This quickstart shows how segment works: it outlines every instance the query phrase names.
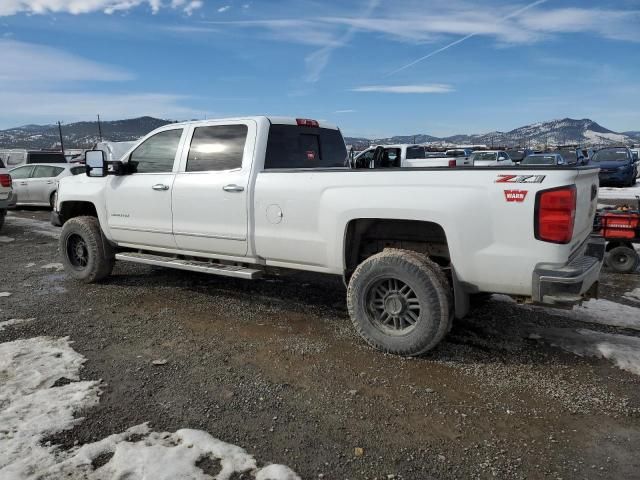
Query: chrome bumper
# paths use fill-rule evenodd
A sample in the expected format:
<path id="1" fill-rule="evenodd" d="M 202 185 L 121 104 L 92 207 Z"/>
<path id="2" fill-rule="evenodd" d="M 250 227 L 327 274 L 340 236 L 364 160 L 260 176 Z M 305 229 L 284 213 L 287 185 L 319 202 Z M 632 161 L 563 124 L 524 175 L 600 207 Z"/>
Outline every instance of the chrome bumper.
<path id="1" fill-rule="evenodd" d="M 605 239 L 598 236 L 592 236 L 585 244 L 580 254 L 564 265 L 541 263 L 536 266 L 533 276 L 533 302 L 538 303 L 559 306 L 570 306 L 597 295 L 598 281 L 605 254 Z"/>

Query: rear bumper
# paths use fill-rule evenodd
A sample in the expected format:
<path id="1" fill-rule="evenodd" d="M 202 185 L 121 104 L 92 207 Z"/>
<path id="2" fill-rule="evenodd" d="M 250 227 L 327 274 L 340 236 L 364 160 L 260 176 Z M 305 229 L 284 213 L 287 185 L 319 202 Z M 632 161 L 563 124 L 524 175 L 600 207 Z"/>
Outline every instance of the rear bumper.
<path id="1" fill-rule="evenodd" d="M 9 192 L 8 196 L 4 199 L 0 199 L 0 209 L 5 209 L 15 207 L 17 201 L 17 197 L 13 192 Z"/>
<path id="2" fill-rule="evenodd" d="M 560 306 L 570 306 L 597 294 L 598 281 L 605 254 L 605 239 L 598 236 L 591 236 L 578 254 L 566 265 L 542 263 L 536 266 L 533 276 L 533 299 L 535 303 Z"/>

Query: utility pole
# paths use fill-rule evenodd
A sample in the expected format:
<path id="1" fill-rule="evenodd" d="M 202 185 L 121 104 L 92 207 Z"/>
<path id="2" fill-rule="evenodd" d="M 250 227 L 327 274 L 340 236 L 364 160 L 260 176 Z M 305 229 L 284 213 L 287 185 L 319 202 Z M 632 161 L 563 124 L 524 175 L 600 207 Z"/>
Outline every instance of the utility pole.
<path id="1" fill-rule="evenodd" d="M 62 122 L 58 121 L 59 133 L 61 148 L 62 153 L 64 156 L 64 150 L 63 137 L 61 127 L 61 123 Z"/>
<path id="2" fill-rule="evenodd" d="M 97 117 L 98 125 L 99 137 L 101 143 L 103 140 L 102 132 L 101 127 L 100 115 L 98 113 Z"/>

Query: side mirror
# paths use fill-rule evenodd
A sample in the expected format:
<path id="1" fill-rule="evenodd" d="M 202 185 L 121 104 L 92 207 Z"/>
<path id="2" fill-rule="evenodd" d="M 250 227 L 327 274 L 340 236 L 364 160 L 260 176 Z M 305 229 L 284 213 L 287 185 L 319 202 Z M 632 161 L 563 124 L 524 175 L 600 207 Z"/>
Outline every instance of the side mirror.
<path id="1" fill-rule="evenodd" d="M 105 177 L 107 174 L 107 168 L 106 164 L 104 151 L 100 150 L 92 150 L 86 152 L 85 156 L 85 160 L 87 172 L 87 176 L 92 177 Z"/>

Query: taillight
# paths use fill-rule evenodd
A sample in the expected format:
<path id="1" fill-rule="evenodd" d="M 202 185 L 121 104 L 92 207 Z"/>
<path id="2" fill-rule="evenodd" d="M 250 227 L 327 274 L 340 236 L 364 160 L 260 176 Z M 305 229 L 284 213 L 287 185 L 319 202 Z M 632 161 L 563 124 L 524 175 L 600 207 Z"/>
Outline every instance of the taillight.
<path id="1" fill-rule="evenodd" d="M 448 167 L 456 167 L 456 160 L 454 159 L 452 159 L 448 161 Z"/>
<path id="2" fill-rule="evenodd" d="M 307 119 L 298 118 L 297 117 L 296 122 L 298 126 L 315 127 L 319 127 L 319 123 L 317 120 Z"/>
<path id="3" fill-rule="evenodd" d="M 3 187 L 11 187 L 12 185 L 12 180 L 10 175 L 8 174 L 0 174 L 0 185 Z"/>
<path id="4" fill-rule="evenodd" d="M 535 217 L 534 230 L 536 239 L 549 242 L 561 244 L 566 244 L 570 242 L 573 236 L 574 225 L 576 209 L 576 199 L 577 195 L 575 186 L 567 186 L 538 192 L 536 196 Z"/>

